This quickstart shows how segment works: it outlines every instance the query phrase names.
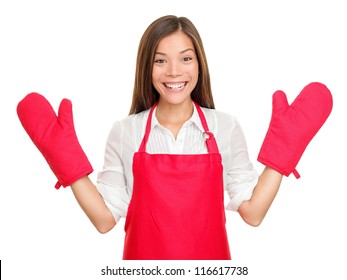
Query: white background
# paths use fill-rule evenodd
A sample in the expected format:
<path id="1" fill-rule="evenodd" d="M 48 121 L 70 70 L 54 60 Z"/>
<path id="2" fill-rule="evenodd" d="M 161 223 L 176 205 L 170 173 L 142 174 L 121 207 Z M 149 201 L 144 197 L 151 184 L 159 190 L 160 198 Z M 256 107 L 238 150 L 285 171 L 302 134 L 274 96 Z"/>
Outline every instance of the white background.
<path id="1" fill-rule="evenodd" d="M 74 199 L 70 189 L 54 190 L 55 177 L 22 128 L 16 114 L 16 104 L 29 92 L 36 91 L 44 95 L 56 110 L 61 99 L 67 97 L 73 101 L 75 124 L 80 142 L 94 167 L 93 181 L 102 166 L 105 141 L 113 122 L 126 116 L 130 107 L 138 42 L 147 26 L 158 17 L 168 14 L 186 16 L 192 20 L 202 36 L 209 64 L 214 96 L 217 109 L 236 115 L 240 121 L 247 139 L 251 158 L 260 173 L 263 167 L 255 160 L 270 119 L 272 93 L 278 89 L 286 91 L 290 103 L 305 85 L 313 80 L 327 84 L 333 95 L 334 105 L 332 114 L 308 147 L 297 168 L 302 177 L 298 181 L 292 175 L 284 180 L 278 195 L 262 225 L 256 229 L 246 225 L 236 213 L 227 212 L 227 224 L 233 261 L 229 263 L 219 262 L 157 262 L 166 267 L 185 267 L 193 270 L 196 265 L 215 266 L 249 266 L 249 275 L 243 279 L 346 279 L 345 257 L 347 248 L 346 243 L 346 143 L 347 45 L 346 41 L 347 27 L 346 6 L 344 1 L 181 1 L 150 0 L 142 1 L 73 1 L 36 1 L 2 0 L 0 4 L 0 165 L 1 178 L 0 197 L 0 255 L 3 279 L 117 279 L 100 275 L 101 269 L 107 266 L 149 267 L 158 263 L 121 261 L 124 232 L 124 220 L 105 236 L 97 233 Z M 193 279 L 192 275 L 176 279 Z"/>

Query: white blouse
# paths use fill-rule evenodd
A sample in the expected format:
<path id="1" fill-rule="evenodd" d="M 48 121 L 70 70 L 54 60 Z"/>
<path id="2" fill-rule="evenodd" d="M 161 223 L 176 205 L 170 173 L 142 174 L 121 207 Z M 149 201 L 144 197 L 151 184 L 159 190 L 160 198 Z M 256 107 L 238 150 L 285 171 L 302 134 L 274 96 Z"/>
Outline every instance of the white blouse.
<path id="1" fill-rule="evenodd" d="M 115 122 L 111 130 L 106 144 L 104 165 L 102 171 L 98 175 L 96 187 L 117 222 L 122 217 L 126 217 L 127 209 L 133 192 L 133 179 L 132 168 L 133 156 L 138 150 L 145 132 L 146 123 L 149 113 L 149 109 L 138 114 L 131 115 L 122 120 Z M 230 199 L 225 209 L 236 211 L 242 202 L 250 199 L 258 179 L 258 175 L 249 159 L 247 147 L 243 132 L 236 118 L 228 114 L 211 109 L 202 108 L 204 114 L 210 130 L 215 136 L 222 158 L 224 187 L 228 194 Z M 160 125 L 153 111 L 151 132 L 146 147 L 146 152 L 154 154 L 164 153 L 169 154 L 197 154 L 208 153 L 203 135 L 204 130 L 195 107 L 192 117 L 183 125 L 175 139 L 171 131 Z"/>

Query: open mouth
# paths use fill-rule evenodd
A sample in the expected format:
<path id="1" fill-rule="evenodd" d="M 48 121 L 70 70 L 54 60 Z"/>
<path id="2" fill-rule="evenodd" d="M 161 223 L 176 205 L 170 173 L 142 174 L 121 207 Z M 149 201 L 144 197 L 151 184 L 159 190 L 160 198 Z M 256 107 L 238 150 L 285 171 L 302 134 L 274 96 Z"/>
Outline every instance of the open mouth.
<path id="1" fill-rule="evenodd" d="M 179 83 L 164 83 L 164 86 L 169 89 L 174 90 L 179 90 L 184 88 L 187 83 L 188 82 L 181 82 Z"/>

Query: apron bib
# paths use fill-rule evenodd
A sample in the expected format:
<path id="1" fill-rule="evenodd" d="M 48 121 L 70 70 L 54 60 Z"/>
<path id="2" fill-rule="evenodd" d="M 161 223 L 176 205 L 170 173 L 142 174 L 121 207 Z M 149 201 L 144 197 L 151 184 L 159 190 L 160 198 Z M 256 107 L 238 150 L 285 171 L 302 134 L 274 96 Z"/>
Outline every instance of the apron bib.
<path id="1" fill-rule="evenodd" d="M 134 181 L 132 198 L 129 205 L 125 225 L 125 236 L 123 260 L 220 260 L 231 259 L 225 223 L 224 200 L 223 171 L 221 160 L 215 138 L 208 128 L 205 117 L 200 107 L 195 104 L 201 121 L 205 131 L 208 154 L 146 154 L 146 144 L 149 136 L 153 111 L 156 105 L 152 107 L 148 117 L 145 134 L 138 152 L 134 154 L 133 163 L 133 169 Z"/>

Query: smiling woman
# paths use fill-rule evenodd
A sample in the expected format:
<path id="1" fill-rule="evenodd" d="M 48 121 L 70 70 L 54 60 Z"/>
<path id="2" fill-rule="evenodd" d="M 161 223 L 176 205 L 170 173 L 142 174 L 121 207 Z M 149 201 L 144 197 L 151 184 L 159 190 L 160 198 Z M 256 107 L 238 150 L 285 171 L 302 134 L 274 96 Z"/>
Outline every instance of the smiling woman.
<path id="1" fill-rule="evenodd" d="M 330 114 L 332 103 L 331 94 L 325 86 L 319 83 L 311 83 L 304 89 L 290 107 L 283 92 L 276 92 L 273 101 L 273 116 L 258 159 L 266 166 L 259 177 L 249 158 L 246 141 L 240 125 L 234 116 L 215 110 L 214 106 L 206 57 L 199 33 L 189 19 L 169 15 L 155 20 L 145 31 L 139 45 L 132 102 L 129 116 L 113 124 L 106 145 L 104 166 L 99 175 L 95 186 L 88 176 L 93 170 L 79 143 L 74 130 L 71 101 L 62 100 L 57 117 L 46 98 L 36 93 L 30 94 L 21 101 L 16 109 L 24 127 L 49 164 L 58 179 L 57 187 L 70 185 L 78 202 L 98 231 L 104 234 L 112 229 L 122 217 L 126 218 L 123 259 L 231 259 L 225 219 L 224 190 L 228 193 L 230 199 L 225 209 L 237 211 L 246 223 L 256 227 L 262 222 L 277 193 L 284 175 L 297 174 L 295 168 L 306 146 Z"/>
<path id="2" fill-rule="evenodd" d="M 177 32 L 168 36 L 160 41 L 155 56 L 155 61 L 152 72 L 152 82 L 154 87 L 160 95 L 158 107 L 159 108 L 166 106 L 172 107 L 172 105 L 182 105 L 189 104 L 189 108 L 191 109 L 191 93 L 197 84 L 199 72 L 199 65 L 191 39 L 182 31 Z"/>
<path id="3" fill-rule="evenodd" d="M 190 20 L 184 17 L 177 18 L 176 16 L 165 16 L 156 20 L 147 28 L 142 37 L 139 46 L 137 58 L 134 89 L 133 92 L 133 101 L 130 110 L 130 114 L 138 113 L 148 109 L 159 100 L 159 92 L 155 78 L 159 73 L 163 74 L 163 70 L 167 72 L 164 74 L 169 76 L 165 82 L 177 81 L 181 83 L 190 82 L 189 88 L 191 92 L 191 98 L 203 107 L 214 109 L 214 105 L 211 88 L 210 77 L 206 57 L 201 38 L 196 28 Z M 182 81 L 178 80 L 173 71 L 188 71 L 189 68 L 191 79 L 198 78 L 194 86 L 194 80 Z M 192 69 L 194 65 L 198 69 Z M 171 83 L 171 86 L 178 86 Z"/>
<path id="4" fill-rule="evenodd" d="M 184 32 L 180 31 L 166 37 L 161 40 L 156 51 L 152 73 L 152 82 L 154 87 L 160 96 L 157 108 L 156 115 L 160 123 L 171 131 L 176 139 L 179 130 L 184 123 L 190 118 L 193 113 L 193 108 L 192 104 L 191 93 L 196 86 L 198 80 L 199 70 L 199 65 L 192 41 Z"/>

